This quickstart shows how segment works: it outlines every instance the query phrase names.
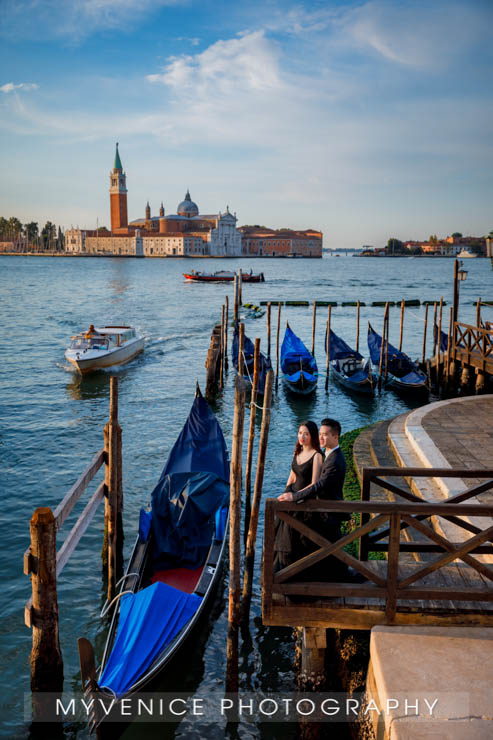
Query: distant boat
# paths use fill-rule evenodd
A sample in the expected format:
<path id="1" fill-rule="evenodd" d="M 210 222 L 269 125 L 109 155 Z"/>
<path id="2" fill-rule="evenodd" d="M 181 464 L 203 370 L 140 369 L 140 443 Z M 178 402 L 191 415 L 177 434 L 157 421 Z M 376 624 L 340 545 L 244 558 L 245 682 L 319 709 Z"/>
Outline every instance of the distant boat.
<path id="1" fill-rule="evenodd" d="M 456 255 L 458 259 L 469 258 L 477 258 L 478 255 L 465 248 L 463 249 Z"/>
<path id="2" fill-rule="evenodd" d="M 244 347 L 243 351 L 244 359 L 244 375 L 251 385 L 253 384 L 254 364 L 254 358 L 255 348 L 253 342 L 245 334 L 244 339 Z M 260 352 L 260 359 L 258 380 L 257 393 L 264 395 L 266 378 L 268 370 L 272 369 L 271 361 L 269 357 Z M 232 346 L 232 361 L 235 368 L 238 372 L 239 336 L 238 324 L 236 324 L 234 330 Z"/>
<path id="3" fill-rule="evenodd" d="M 135 329 L 130 326 L 112 326 L 94 327 L 92 324 L 87 332 L 73 336 L 70 346 L 65 352 L 66 359 L 83 375 L 93 371 L 127 363 L 144 349 L 144 339 L 136 333 Z"/>
<path id="4" fill-rule="evenodd" d="M 192 270 L 190 273 L 183 273 L 186 281 L 192 282 L 233 282 L 236 272 L 223 270 L 212 273 L 209 273 Z M 242 272 L 242 282 L 247 282 L 256 283 L 265 282 L 264 273 L 254 274 L 251 270 L 250 273 L 246 272 Z"/>
<path id="5" fill-rule="evenodd" d="M 337 380 L 344 386 L 356 392 L 367 394 L 373 394 L 377 379 L 376 375 L 372 373 L 371 361 L 369 358 L 365 361 L 364 357 L 358 352 L 354 350 L 339 337 L 331 329 L 329 334 L 330 338 L 330 367 L 333 377 Z"/>
<path id="6" fill-rule="evenodd" d="M 280 362 L 284 380 L 288 388 L 296 393 L 303 394 L 307 394 L 311 392 L 316 388 L 318 377 L 318 371 L 317 364 L 314 357 L 307 349 L 301 340 L 298 338 L 287 324 L 283 341 L 281 348 Z"/>
<path id="7" fill-rule="evenodd" d="M 387 356 L 387 384 L 400 391 L 413 393 L 424 392 L 428 391 L 427 380 L 426 376 L 408 356 L 388 343 L 386 352 Z M 382 341 L 382 337 L 375 332 L 369 323 L 368 328 L 368 344 L 371 360 L 374 366 L 379 366 Z M 384 349 L 383 365 L 385 368 L 385 347 Z"/>

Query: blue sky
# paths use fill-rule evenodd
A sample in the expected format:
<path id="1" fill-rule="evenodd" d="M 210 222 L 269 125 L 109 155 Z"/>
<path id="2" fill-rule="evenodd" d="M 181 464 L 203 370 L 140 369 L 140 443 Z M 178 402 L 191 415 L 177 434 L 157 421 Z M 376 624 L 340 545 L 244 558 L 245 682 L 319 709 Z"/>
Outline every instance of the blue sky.
<path id="1" fill-rule="evenodd" d="M 142 216 L 147 198 L 155 215 L 162 200 L 167 212 L 174 212 L 188 186 L 202 213 L 236 210 L 240 223 L 323 229 L 326 247 L 358 247 L 363 244 L 383 244 L 389 236 L 420 239 L 459 231 L 479 236 L 493 229 L 493 44 L 493 2 L 489 0 L 367 0 L 292 2 L 277 0 L 227 2 L 207 0 L 2 0 L 0 19 L 0 151 L 1 157 L 0 216 L 90 228 L 109 223 L 109 176 L 117 140 L 127 175 L 129 218 Z"/>

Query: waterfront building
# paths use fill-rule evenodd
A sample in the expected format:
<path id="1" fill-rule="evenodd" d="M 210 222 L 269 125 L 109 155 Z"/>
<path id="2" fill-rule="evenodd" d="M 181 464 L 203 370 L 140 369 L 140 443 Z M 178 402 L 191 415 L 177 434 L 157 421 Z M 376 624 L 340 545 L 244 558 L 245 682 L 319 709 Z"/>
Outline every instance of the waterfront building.
<path id="1" fill-rule="evenodd" d="M 257 226 L 242 226 L 239 230 L 242 234 L 242 253 L 249 256 L 292 257 L 322 257 L 323 241 L 323 236 L 322 232 L 310 229 L 302 231 L 298 231 L 287 229 L 274 230 L 269 228 Z"/>
<path id="2" fill-rule="evenodd" d="M 66 250 L 75 253 L 109 254 L 154 257 L 174 257 L 199 256 L 222 257 L 258 256 L 293 257 L 322 257 L 322 233 L 311 229 L 300 231 L 285 229 L 276 230 L 257 227 L 237 227 L 237 216 L 226 206 L 226 211 L 213 214 L 201 214 L 198 205 L 192 200 L 189 189 L 174 213 L 166 213 L 162 201 L 158 214 L 153 216 L 150 202 L 146 203 L 143 217 L 128 221 L 127 184 L 117 142 L 113 168 L 110 173 L 110 231 L 104 227 L 93 230 L 69 229 L 66 233 Z"/>

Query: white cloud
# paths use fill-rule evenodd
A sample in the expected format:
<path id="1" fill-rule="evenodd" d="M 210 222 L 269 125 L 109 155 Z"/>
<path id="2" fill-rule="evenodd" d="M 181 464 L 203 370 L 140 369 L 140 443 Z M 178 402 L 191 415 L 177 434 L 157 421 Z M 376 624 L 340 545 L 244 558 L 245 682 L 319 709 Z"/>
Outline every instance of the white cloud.
<path id="1" fill-rule="evenodd" d="M 0 91 L 7 94 L 17 89 L 21 89 L 27 91 L 37 89 L 40 87 L 35 83 L 23 83 L 15 84 L 10 82 L 0 86 Z"/>
<path id="2" fill-rule="evenodd" d="M 188 0 L 41 0 L 1 0 L 2 24 L 0 28 L 0 35 L 11 38 L 33 38 L 46 40 L 60 37 L 71 42 L 76 42 L 95 32 L 114 29 L 129 31 L 134 30 L 136 24 L 161 7 L 179 4 Z"/>
<path id="3" fill-rule="evenodd" d="M 186 55 L 171 59 L 162 74 L 147 75 L 150 82 L 160 82 L 172 89 L 181 96 L 190 90 L 204 100 L 212 96 L 236 95 L 250 90 L 263 91 L 279 89 L 281 84 L 277 53 L 273 42 L 266 39 L 262 31 L 256 31 L 237 38 L 214 43 L 203 52 L 194 56 Z"/>
<path id="4" fill-rule="evenodd" d="M 420 68 L 444 68 L 467 47 L 480 43 L 481 38 L 487 39 L 488 20 L 493 21 L 492 8 L 476 0 L 471 0 L 467 3 L 456 0 L 436 0 L 432 2 L 420 0 L 409 5 L 391 0 L 370 0 L 359 7 L 348 11 L 341 19 L 341 28 L 363 48 L 370 48 L 386 59 L 404 65 Z"/>

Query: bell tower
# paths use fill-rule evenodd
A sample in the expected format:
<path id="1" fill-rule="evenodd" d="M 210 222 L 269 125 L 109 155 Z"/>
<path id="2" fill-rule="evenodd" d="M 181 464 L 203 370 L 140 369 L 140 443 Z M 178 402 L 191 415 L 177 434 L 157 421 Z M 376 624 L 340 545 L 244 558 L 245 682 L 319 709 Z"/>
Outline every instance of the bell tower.
<path id="1" fill-rule="evenodd" d="M 112 232 L 129 228 L 128 227 L 127 200 L 126 175 L 123 171 L 121 162 L 117 143 L 113 170 L 110 174 L 110 198 L 111 230 Z"/>

